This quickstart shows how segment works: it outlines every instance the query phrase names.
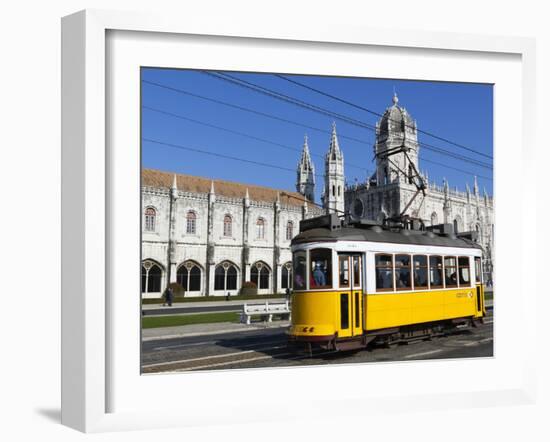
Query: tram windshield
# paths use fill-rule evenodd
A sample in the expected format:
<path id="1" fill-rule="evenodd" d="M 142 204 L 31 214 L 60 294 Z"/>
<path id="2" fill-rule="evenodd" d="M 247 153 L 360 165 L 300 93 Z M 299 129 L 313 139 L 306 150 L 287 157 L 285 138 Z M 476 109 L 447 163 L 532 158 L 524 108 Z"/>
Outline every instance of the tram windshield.
<path id="1" fill-rule="evenodd" d="M 310 276 L 309 280 L 311 289 L 317 289 L 332 288 L 332 249 L 314 249 L 310 251 Z"/>
<path id="2" fill-rule="evenodd" d="M 294 290 L 306 290 L 308 280 L 309 282 L 309 288 L 316 290 L 332 288 L 332 249 L 320 248 L 309 251 L 309 261 L 306 251 L 297 251 L 293 253 L 294 285 Z"/>

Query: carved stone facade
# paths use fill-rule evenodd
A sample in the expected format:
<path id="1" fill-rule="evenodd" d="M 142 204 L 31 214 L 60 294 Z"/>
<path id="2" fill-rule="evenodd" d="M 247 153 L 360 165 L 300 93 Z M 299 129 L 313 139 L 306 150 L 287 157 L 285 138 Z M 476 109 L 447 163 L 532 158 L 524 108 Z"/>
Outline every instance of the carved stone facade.
<path id="1" fill-rule="evenodd" d="M 494 214 L 493 199 L 487 195 L 485 190 L 481 196 L 478 186 L 477 179 L 473 181 L 473 193 L 466 182 L 466 191 L 451 190 L 447 181 L 441 186 L 429 181 L 428 173 L 423 173 L 422 178 L 427 185 L 425 197 L 419 194 L 408 208 L 407 207 L 417 189 L 411 179 L 416 169 L 420 171 L 418 160 L 419 145 L 417 139 L 417 124 L 405 109 L 399 106 L 397 96 L 394 96 L 392 106 L 387 109 L 377 125 L 376 139 L 374 147 L 375 154 L 404 146 L 407 153 L 399 153 L 386 158 L 377 158 L 376 172 L 364 183 L 347 186 L 345 194 L 347 211 L 356 216 L 382 221 L 386 218 L 398 215 L 406 209 L 405 213 L 422 219 L 426 226 L 444 223 L 453 224 L 456 232 L 477 231 L 478 240 L 484 249 L 484 268 L 485 280 L 488 285 L 492 285 L 494 232 Z"/>
<path id="2" fill-rule="evenodd" d="M 322 210 L 314 206 L 309 206 L 302 195 L 268 188 L 184 175 L 174 175 L 169 173 L 145 169 L 142 173 L 142 205 L 143 209 L 142 232 L 142 297 L 159 297 L 170 282 L 178 282 L 187 289 L 185 296 L 226 295 L 228 291 L 233 295 L 237 295 L 244 281 L 257 282 L 259 294 L 284 293 L 291 281 L 291 262 L 290 239 L 298 233 L 300 219 L 321 215 Z"/>
<path id="3" fill-rule="evenodd" d="M 485 193 L 481 196 L 475 179 L 472 193 L 467 183 L 465 192 L 450 188 L 445 180 L 442 187 L 430 182 L 427 173 L 422 174 L 427 185 L 425 198 L 421 194 L 407 207 L 417 189 L 411 178 L 419 168 L 418 157 L 417 124 L 394 96 L 392 106 L 388 108 L 378 123 L 374 154 L 405 146 L 407 152 L 377 159 L 376 172 L 364 183 L 345 186 L 344 154 L 339 144 L 334 123 L 325 160 L 324 187 L 322 198 L 324 211 L 313 203 L 315 191 L 315 171 L 306 136 L 297 170 L 296 193 L 249 185 L 144 169 L 142 173 L 142 291 L 144 297 L 159 297 L 170 282 L 179 282 L 186 290 L 186 296 L 195 296 L 237 294 L 246 280 L 257 283 L 259 294 L 284 293 L 292 279 L 290 240 L 299 232 L 299 220 L 333 212 L 382 221 L 403 212 L 422 219 L 426 226 L 451 222 L 457 232 L 477 231 L 484 250 L 484 265 L 485 281 L 491 286 L 493 269 L 492 258 L 494 227 L 493 200 Z"/>

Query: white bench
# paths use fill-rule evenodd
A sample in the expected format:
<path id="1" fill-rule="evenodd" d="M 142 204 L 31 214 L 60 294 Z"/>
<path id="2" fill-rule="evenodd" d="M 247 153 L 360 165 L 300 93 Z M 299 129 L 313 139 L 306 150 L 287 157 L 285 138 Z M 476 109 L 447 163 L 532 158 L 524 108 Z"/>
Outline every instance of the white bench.
<path id="1" fill-rule="evenodd" d="M 272 317 L 277 314 L 284 315 L 288 315 L 289 319 L 291 314 L 290 309 L 289 301 L 275 303 L 270 303 L 266 302 L 262 304 L 244 304 L 242 313 L 241 311 L 240 322 L 250 325 L 252 316 L 267 316 L 268 322 L 272 322 Z"/>

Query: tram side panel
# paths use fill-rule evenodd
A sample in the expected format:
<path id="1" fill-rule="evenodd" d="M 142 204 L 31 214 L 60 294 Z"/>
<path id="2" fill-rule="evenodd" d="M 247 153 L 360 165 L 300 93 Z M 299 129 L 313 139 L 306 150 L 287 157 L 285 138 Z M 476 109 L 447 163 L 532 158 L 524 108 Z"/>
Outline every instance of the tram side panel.
<path id="1" fill-rule="evenodd" d="M 478 311 L 477 296 L 477 287 L 463 287 L 438 290 L 406 291 L 393 291 L 384 292 L 376 291 L 375 268 L 375 253 L 369 253 L 367 257 L 367 291 L 364 304 L 364 321 L 366 325 L 366 331 L 376 330 L 386 328 L 465 317 L 479 317 L 484 314 L 483 307 Z M 480 299 L 483 304 L 483 289 L 481 285 L 480 292 Z M 470 274 L 474 276 L 472 263 Z"/>

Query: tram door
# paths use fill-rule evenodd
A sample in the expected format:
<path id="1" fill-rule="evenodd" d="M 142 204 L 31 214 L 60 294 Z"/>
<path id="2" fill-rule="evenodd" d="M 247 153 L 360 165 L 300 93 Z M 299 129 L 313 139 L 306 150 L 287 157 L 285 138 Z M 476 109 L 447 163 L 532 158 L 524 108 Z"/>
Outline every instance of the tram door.
<path id="1" fill-rule="evenodd" d="M 340 326 L 339 337 L 351 337 L 363 334 L 362 322 L 363 313 L 362 278 L 362 255 L 356 254 L 338 253 L 338 259 L 339 281 L 339 314 Z"/>

